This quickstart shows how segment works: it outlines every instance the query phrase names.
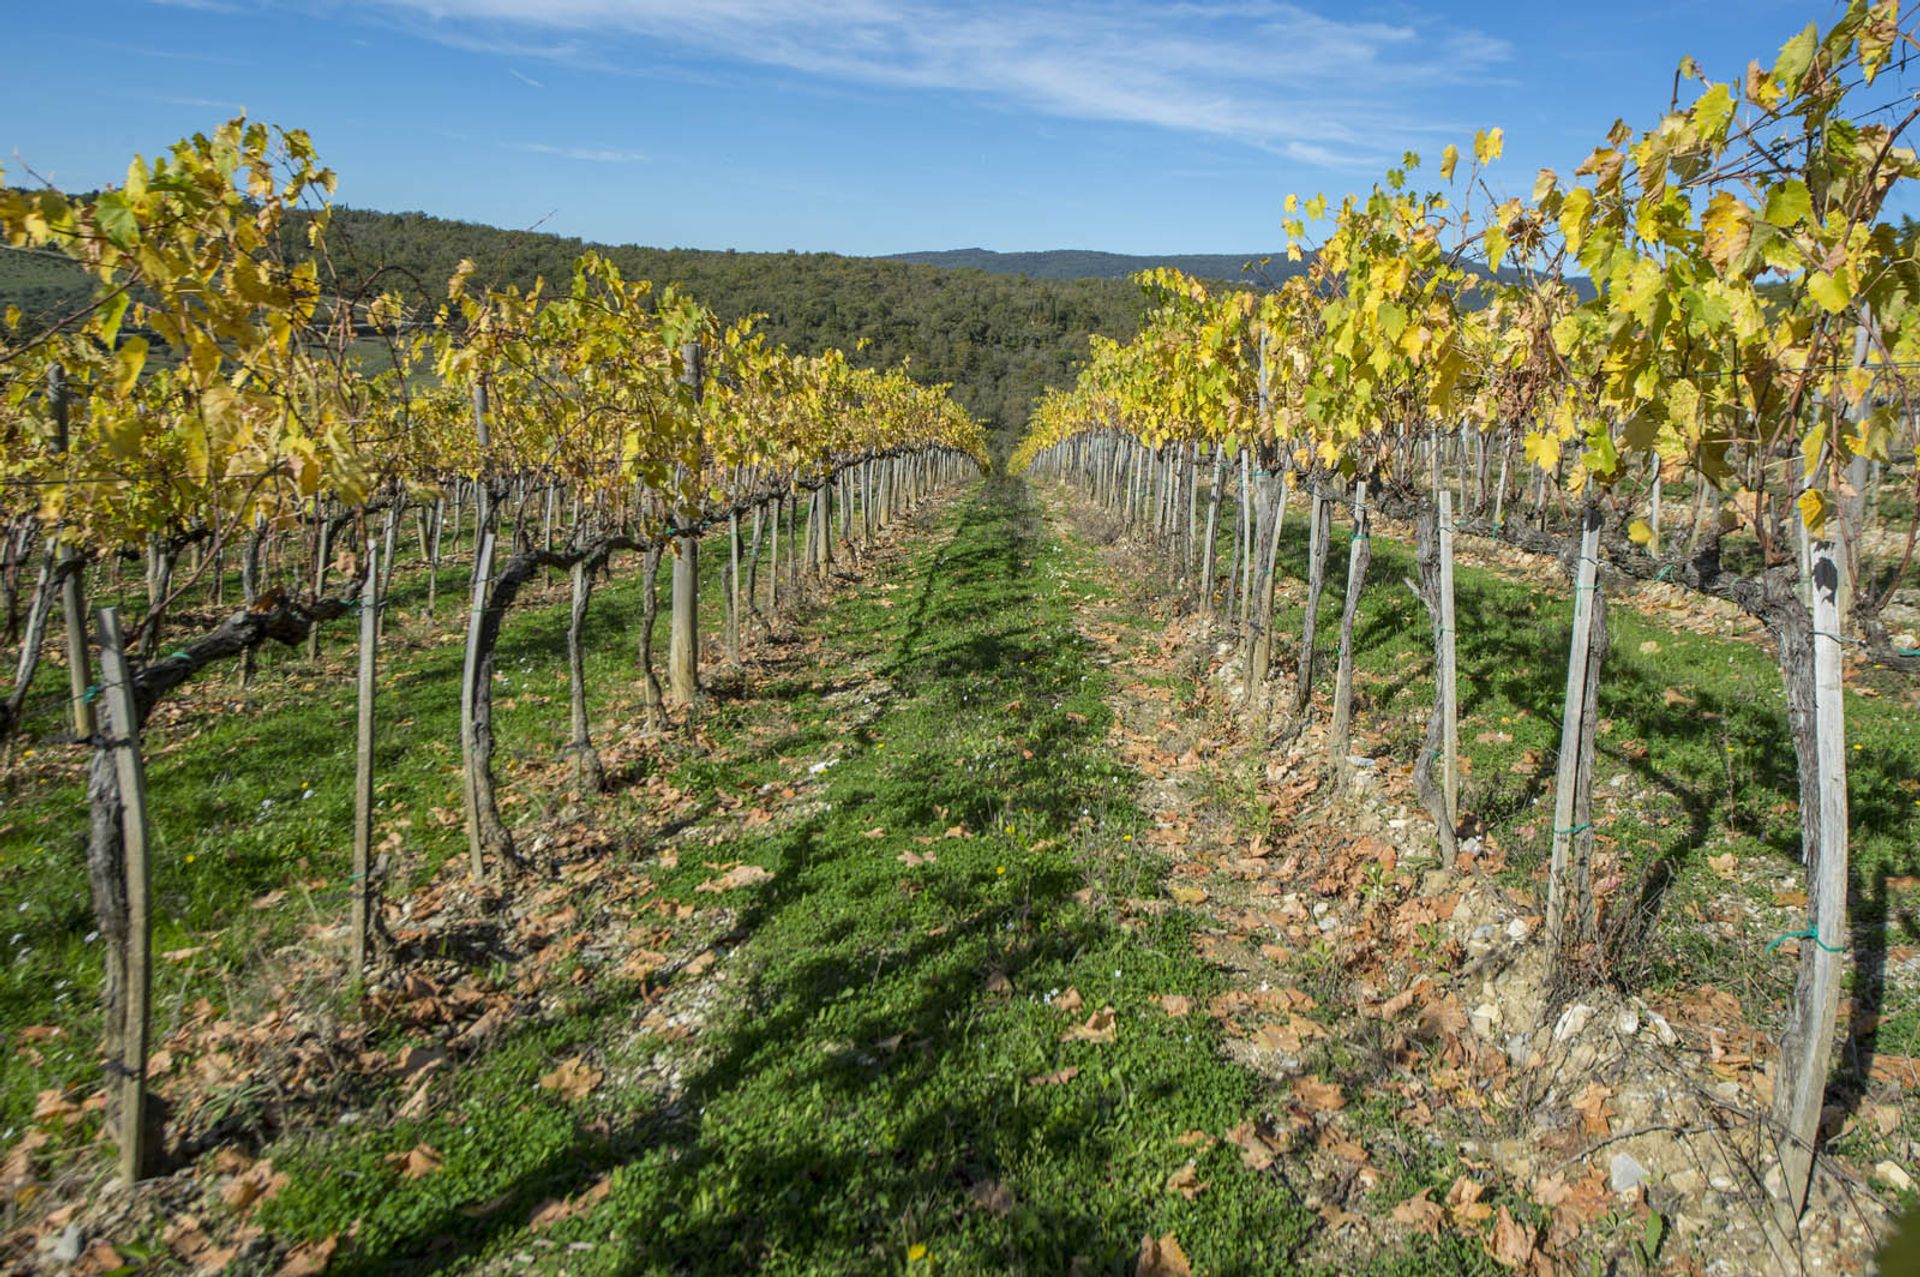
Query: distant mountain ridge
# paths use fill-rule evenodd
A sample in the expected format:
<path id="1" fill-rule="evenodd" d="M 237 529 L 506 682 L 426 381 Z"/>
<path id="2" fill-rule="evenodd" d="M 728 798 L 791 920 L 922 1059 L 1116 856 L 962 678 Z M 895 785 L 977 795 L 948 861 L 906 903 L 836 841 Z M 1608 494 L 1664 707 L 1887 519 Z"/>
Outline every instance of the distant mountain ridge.
<path id="1" fill-rule="evenodd" d="M 1162 266 L 1172 266 L 1191 276 L 1208 281 L 1273 287 L 1305 270 L 1305 262 L 1288 262 L 1284 252 L 1248 255 L 1208 254 L 1129 255 L 1089 250 L 1064 249 L 1023 252 L 1000 252 L 978 248 L 900 253 L 872 259 L 953 269 L 968 269 L 1051 282 L 1082 280 L 1126 280 L 1138 272 Z M 1577 275 L 1566 278 L 1578 299 L 1592 299 L 1596 289 L 1589 278 Z M 1471 310 L 1486 304 L 1488 294 L 1483 289 L 1467 298 L 1464 305 Z M 1500 280 L 1511 283 L 1521 280 L 1521 273 L 1508 266 L 1499 272 Z M 1468 271 L 1485 278 L 1485 266 L 1468 262 Z"/>
<path id="2" fill-rule="evenodd" d="M 1144 270 L 1167 265 L 1199 278 L 1233 282 L 1274 283 L 1300 271 L 1302 265 L 1286 261 L 1285 253 L 1132 255 L 1088 250 L 1063 249 L 1019 252 L 1000 252 L 978 248 L 891 253 L 886 260 L 951 268 L 975 269 L 997 274 L 1020 275 L 1042 280 L 1123 279 Z"/>

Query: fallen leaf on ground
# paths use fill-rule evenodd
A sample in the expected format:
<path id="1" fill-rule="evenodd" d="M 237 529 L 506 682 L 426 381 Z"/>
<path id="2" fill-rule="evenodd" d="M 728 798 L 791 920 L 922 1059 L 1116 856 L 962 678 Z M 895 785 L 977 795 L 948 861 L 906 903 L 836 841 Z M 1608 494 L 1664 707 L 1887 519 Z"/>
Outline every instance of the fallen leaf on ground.
<path id="1" fill-rule="evenodd" d="M 425 1115 L 429 1107 L 429 1094 L 432 1084 L 432 1077 L 421 1078 L 421 1080 L 415 1089 L 401 1105 L 397 1111 L 397 1116 L 404 1119 L 416 1119 Z"/>
<path id="2" fill-rule="evenodd" d="M 1299 1015 L 1290 1015 L 1287 1021 L 1261 1025 L 1252 1036 L 1251 1041 L 1257 1048 L 1294 1055 L 1299 1055 L 1307 1041 L 1327 1036 L 1327 1030 L 1317 1023 Z"/>
<path id="3" fill-rule="evenodd" d="M 1499 1207 L 1492 1233 L 1485 1243 L 1489 1254 L 1499 1263 L 1508 1268 L 1522 1268 L 1530 1265 L 1535 1249 L 1535 1236 L 1532 1229 L 1517 1222 L 1505 1205 Z"/>
<path id="4" fill-rule="evenodd" d="M 1166 1182 L 1167 1190 L 1192 1200 L 1209 1187 L 1210 1182 L 1199 1179 L 1196 1162 L 1190 1159 L 1186 1164 L 1172 1174 Z"/>
<path id="5" fill-rule="evenodd" d="M 1028 1085 L 1035 1086 L 1060 1085 L 1070 1081 L 1080 1073 L 1080 1069 L 1076 1066 L 1071 1066 L 1051 1073 L 1029 1077 Z"/>
<path id="6" fill-rule="evenodd" d="M 741 865 L 696 887 L 695 891 L 714 893 L 755 885 L 771 880 L 774 875 L 762 867 L 751 865 Z"/>
<path id="7" fill-rule="evenodd" d="M 4 1162 L 0 1164 L 0 1191 L 12 1190 L 31 1184 L 34 1178 L 34 1154 L 49 1143 L 53 1137 L 46 1131 L 39 1129 L 29 1129 L 9 1151 Z"/>
<path id="8" fill-rule="evenodd" d="M 327 1269 L 338 1246 L 338 1234 L 320 1240 L 306 1243 L 294 1248 L 276 1271 L 275 1277 L 313 1277 Z"/>
<path id="9" fill-rule="evenodd" d="M 529 1221 L 529 1231 L 539 1232 L 559 1221 L 585 1212 L 589 1207 L 608 1196 L 611 1186 L 610 1175 L 602 1174 L 588 1189 L 574 1197 L 566 1199 L 551 1199 L 541 1205 Z"/>
<path id="10" fill-rule="evenodd" d="M 1453 1038 L 1467 1030 L 1469 1019 L 1458 998 L 1451 992 L 1428 1003 L 1416 1021 L 1415 1034 L 1425 1039 Z"/>
<path id="11" fill-rule="evenodd" d="M 1308 1075 L 1295 1078 L 1292 1085 L 1294 1096 L 1300 1100 L 1310 1109 L 1316 1111 L 1336 1111 L 1345 1107 L 1346 1101 L 1343 1091 L 1338 1085 L 1326 1082 L 1315 1076 Z"/>
<path id="12" fill-rule="evenodd" d="M 1114 1041 L 1116 1018 L 1113 1008 L 1107 1007 L 1093 1013 L 1084 1024 L 1074 1026 L 1061 1035 L 1061 1041 L 1080 1041 L 1104 1043 Z"/>
<path id="13" fill-rule="evenodd" d="M 1332 1126 L 1321 1129 L 1316 1141 L 1317 1147 L 1336 1156 L 1360 1166 L 1365 1166 L 1370 1158 L 1364 1146 Z"/>
<path id="14" fill-rule="evenodd" d="M 236 1175 L 220 1189 L 220 1198 L 227 1205 L 237 1211 L 244 1212 L 257 1202 L 273 1197 L 288 1181 L 286 1174 L 274 1172 L 272 1159 L 262 1159 Z"/>
<path id="15" fill-rule="evenodd" d="M 1609 1118 L 1614 1114 L 1607 1102 L 1613 1093 L 1612 1089 L 1595 1080 L 1589 1080 L 1579 1095 L 1572 1103 L 1572 1109 L 1581 1116 L 1584 1132 L 1589 1136 L 1604 1137 L 1611 1133 Z"/>
<path id="16" fill-rule="evenodd" d="M 1082 1008 L 1083 1002 L 1082 996 L 1075 987 L 1070 986 L 1066 991 L 1054 999 L 1052 1005 L 1057 1010 L 1068 1013 L 1075 1013 Z"/>
<path id="17" fill-rule="evenodd" d="M 1156 1000 L 1168 1016 L 1181 1017 L 1188 1015 L 1193 1006 L 1192 999 L 1185 995 L 1160 995 Z"/>
<path id="18" fill-rule="evenodd" d="M 1176 1138 L 1176 1142 L 1184 1147 L 1197 1148 L 1204 1152 L 1212 1148 L 1218 1141 L 1208 1132 L 1198 1129 L 1194 1129 L 1182 1133 Z"/>
<path id="19" fill-rule="evenodd" d="M 1266 1139 L 1253 1122 L 1249 1121 L 1238 1125 L 1228 1131 L 1225 1138 L 1230 1143 L 1241 1149 L 1243 1165 L 1249 1170 L 1263 1171 L 1272 1165 L 1277 1156 L 1278 1149 Z"/>
<path id="20" fill-rule="evenodd" d="M 386 1160 L 399 1171 L 402 1177 L 409 1180 L 418 1180 L 441 1169 L 443 1162 L 442 1155 L 428 1144 L 422 1143 L 409 1150 L 389 1155 Z"/>
<path id="21" fill-rule="evenodd" d="M 116 1249 L 107 1241 L 95 1241 L 80 1257 L 77 1263 L 69 1270 L 77 1277 L 101 1277 L 105 1274 L 126 1271 L 127 1267 L 124 1260 Z"/>
<path id="22" fill-rule="evenodd" d="M 1429 1199 L 1430 1189 L 1423 1188 L 1413 1197 L 1395 1206 L 1390 1214 L 1394 1221 L 1408 1226 L 1431 1237 L 1438 1238 L 1445 1215 L 1445 1208 Z"/>
<path id="23" fill-rule="evenodd" d="M 1348 1225 L 1362 1222 L 1362 1217 L 1332 1203 L 1323 1203 L 1316 1208 L 1316 1212 L 1330 1231 L 1336 1231 Z"/>
<path id="24" fill-rule="evenodd" d="M 1148 1235 L 1142 1239 L 1135 1269 L 1135 1277 L 1191 1277 L 1192 1271 L 1190 1261 L 1171 1232 L 1158 1238 Z"/>
<path id="25" fill-rule="evenodd" d="M 595 1089 L 605 1077 L 603 1072 L 593 1068 L 585 1062 L 583 1057 L 577 1056 L 562 1063 L 538 1079 L 541 1088 L 555 1091 L 566 1099 L 576 1101 L 583 1099 Z"/>
<path id="26" fill-rule="evenodd" d="M 1480 1200 L 1486 1190 L 1484 1186 L 1466 1176 L 1458 1176 L 1448 1193 L 1447 1206 L 1457 1221 L 1478 1223 L 1491 1218 L 1493 1211 L 1491 1206 Z"/>
<path id="27" fill-rule="evenodd" d="M 212 1242 L 201 1226 L 201 1222 L 195 1215 L 180 1216 L 167 1226 L 163 1234 L 163 1241 L 172 1252 L 182 1259 L 191 1262 L 208 1251 Z"/>
<path id="28" fill-rule="evenodd" d="M 38 1092 L 36 1105 L 33 1116 L 39 1122 L 60 1121 L 69 1125 L 79 1120 L 83 1113 L 81 1105 L 66 1098 L 64 1092 L 58 1089 L 49 1089 Z"/>

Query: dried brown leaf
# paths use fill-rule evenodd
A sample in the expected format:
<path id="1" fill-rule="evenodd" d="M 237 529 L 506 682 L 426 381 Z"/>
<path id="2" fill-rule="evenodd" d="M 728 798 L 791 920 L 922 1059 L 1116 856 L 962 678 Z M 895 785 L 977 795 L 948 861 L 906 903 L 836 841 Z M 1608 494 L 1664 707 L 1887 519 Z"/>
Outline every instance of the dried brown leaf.
<path id="1" fill-rule="evenodd" d="M 1192 1277 L 1191 1263 L 1172 1232 L 1158 1238 L 1148 1235 L 1142 1239 L 1135 1269 L 1135 1277 Z"/>
<path id="2" fill-rule="evenodd" d="M 306 1243 L 294 1248 L 276 1271 L 275 1277 L 313 1277 L 327 1270 L 340 1241 L 336 1234 L 320 1240 Z"/>
<path id="3" fill-rule="evenodd" d="M 593 1068 L 585 1062 L 584 1057 L 577 1056 L 565 1061 L 539 1078 L 540 1088 L 554 1091 L 564 1098 L 573 1101 L 582 1100 L 596 1088 L 604 1078 L 604 1072 Z"/>
<path id="4" fill-rule="evenodd" d="M 1115 1039 L 1116 1017 L 1113 1008 L 1109 1006 L 1093 1013 L 1084 1024 L 1074 1026 L 1061 1035 L 1061 1041 L 1081 1041 L 1097 1043 L 1109 1043 Z"/>
<path id="5" fill-rule="evenodd" d="M 1314 1112 L 1328 1112 L 1337 1111 L 1345 1107 L 1347 1101 L 1343 1091 L 1338 1085 L 1324 1081 L 1316 1076 L 1306 1075 L 1294 1079 L 1292 1084 L 1293 1096 Z"/>
<path id="6" fill-rule="evenodd" d="M 1423 1188 L 1413 1197 L 1395 1206 L 1391 1213 L 1393 1220 L 1431 1237 L 1438 1238 L 1445 1215 L 1445 1208 L 1429 1199 L 1430 1189 Z"/>
<path id="7" fill-rule="evenodd" d="M 751 865 L 741 865 L 698 885 L 695 890 L 699 892 L 717 893 L 755 885 L 771 880 L 774 875 L 762 867 Z"/>
<path id="8" fill-rule="evenodd" d="M 1166 1183 L 1167 1190 L 1192 1200 L 1210 1186 L 1210 1182 L 1199 1179 L 1196 1161 L 1190 1160 L 1169 1177 Z"/>
<path id="9" fill-rule="evenodd" d="M 441 1169 L 443 1164 L 442 1155 L 428 1144 L 422 1143 L 409 1150 L 389 1155 L 386 1161 L 397 1169 L 402 1177 L 409 1180 L 418 1180 Z"/>

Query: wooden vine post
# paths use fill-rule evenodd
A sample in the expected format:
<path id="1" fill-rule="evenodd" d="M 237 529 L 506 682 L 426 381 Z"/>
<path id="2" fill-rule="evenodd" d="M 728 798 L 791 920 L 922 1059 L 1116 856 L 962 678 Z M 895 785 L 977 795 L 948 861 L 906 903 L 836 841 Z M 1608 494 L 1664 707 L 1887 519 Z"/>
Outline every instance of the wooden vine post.
<path id="1" fill-rule="evenodd" d="M 60 584 L 66 643 L 73 734 L 77 741 L 94 735 L 96 721 L 93 703 L 89 696 L 91 682 L 82 575 L 77 568 L 67 570 Z M 54 451 L 63 455 L 69 447 L 70 399 L 63 368 L 56 362 L 48 370 L 48 395 L 55 426 Z M 64 566 L 74 559 L 74 549 L 63 541 L 56 552 L 59 563 Z"/>
<path id="2" fill-rule="evenodd" d="M 1339 643 L 1335 694 L 1331 727 L 1331 741 L 1335 772 L 1343 785 L 1350 777 L 1351 766 L 1347 761 L 1351 740 L 1351 718 L 1354 672 L 1353 635 L 1358 607 L 1371 559 L 1370 528 L 1367 503 L 1368 489 L 1366 479 L 1355 482 L 1353 514 L 1354 528 L 1350 542 L 1349 561 Z"/>
<path id="3" fill-rule="evenodd" d="M 1451 493 L 1442 487 L 1438 494 L 1437 533 L 1439 556 L 1439 644 L 1437 650 L 1437 694 L 1441 709 L 1442 740 L 1440 746 L 1446 819 L 1455 830 L 1459 824 L 1459 772 L 1457 648 L 1453 550 L 1454 522 Z"/>
<path id="4" fill-rule="evenodd" d="M 1585 707 L 1590 699 L 1589 676 L 1593 613 L 1596 601 L 1601 513 L 1597 502 L 1586 505 L 1575 577 L 1574 611 L 1556 782 L 1546 921 L 1549 961 L 1560 962 L 1567 940 L 1569 901 L 1569 870 L 1576 836 L 1591 832 L 1576 825 L 1577 813 L 1585 804 L 1578 802 Z"/>
<path id="5" fill-rule="evenodd" d="M 1294 712 L 1303 715 L 1311 701 L 1315 673 L 1319 603 L 1324 589 L 1330 542 L 1331 498 L 1310 487 L 1309 571 L 1305 609 L 1303 616 Z"/>
<path id="6" fill-rule="evenodd" d="M 475 720 L 476 680 L 480 664 L 479 643 L 495 549 L 496 532 L 491 526 L 483 526 L 473 577 L 466 648 L 461 682 L 460 721 L 462 752 L 463 793 L 472 878 L 477 882 L 485 875 L 485 865 L 477 807 Z"/>
<path id="7" fill-rule="evenodd" d="M 460 719 L 464 810 L 472 879 L 477 882 L 485 875 L 485 861 L 478 815 L 477 752 L 474 738 L 480 634 L 487 602 L 495 548 L 495 529 L 491 486 L 488 388 L 483 376 L 473 385 L 472 412 L 481 470 L 472 487 L 476 516 L 475 554 L 470 596 L 469 621 L 461 684 Z"/>
<path id="8" fill-rule="evenodd" d="M 313 511 L 316 522 L 316 543 L 314 573 L 311 594 L 316 600 L 325 594 L 332 551 L 332 525 L 322 497 L 317 493 L 313 500 Z M 321 649 L 321 633 L 319 624 L 315 624 L 309 630 L 307 648 L 308 659 L 317 659 Z M 166 588 L 164 584 L 160 588 L 164 598 Z"/>
<path id="9" fill-rule="evenodd" d="M 353 865 L 351 879 L 351 922 L 352 944 L 350 980 L 356 999 L 365 985 L 370 930 L 377 902 L 372 866 L 375 712 L 377 655 L 382 607 L 379 592 L 381 551 L 377 545 L 369 545 L 361 603 L 357 689 L 357 715 Z"/>
<path id="10" fill-rule="evenodd" d="M 728 661 L 738 664 L 740 658 L 739 651 L 742 597 L 740 580 L 741 558 L 741 537 L 738 512 L 736 508 L 728 513 L 728 551 L 726 635 Z"/>
<path id="11" fill-rule="evenodd" d="M 1435 655 L 1436 691 L 1422 745 L 1412 772 L 1416 794 L 1434 822 L 1442 869 L 1452 870 L 1457 864 L 1457 820 L 1450 812 L 1445 782 L 1446 728 L 1449 706 L 1445 687 L 1448 675 L 1445 653 L 1450 610 L 1442 605 L 1442 579 L 1440 545 L 1441 507 L 1437 500 L 1429 518 L 1421 518 L 1416 525 L 1417 582 L 1409 582 L 1427 610 Z"/>
<path id="12" fill-rule="evenodd" d="M 1225 467 L 1223 445 L 1216 442 L 1214 447 L 1212 471 L 1201 551 L 1200 603 L 1202 615 L 1211 619 L 1215 609 L 1216 543 Z"/>
<path id="13" fill-rule="evenodd" d="M 383 571 L 374 580 L 379 601 L 383 605 L 390 589 L 391 577 L 397 556 L 398 527 L 405 491 L 404 485 L 396 484 L 386 512 L 381 542 Z M 384 625 L 384 606 L 378 609 L 380 620 Z"/>
<path id="14" fill-rule="evenodd" d="M 699 630 L 698 621 L 699 557 L 698 503 L 688 502 L 678 516 L 683 528 L 678 538 L 672 570 L 670 643 L 669 648 L 669 692 L 672 702 L 680 708 L 692 707 L 698 696 Z M 704 376 L 704 353 L 699 341 L 688 342 L 682 348 L 683 366 L 682 381 L 691 394 L 697 418 Z M 702 479 L 698 464 L 688 478 L 697 486 Z"/>
<path id="15" fill-rule="evenodd" d="M 1812 643 L 1814 662 L 1816 750 L 1818 761 L 1819 845 L 1805 849 L 1809 861 L 1808 928 L 1797 934 L 1802 942 L 1799 974 L 1781 1047 L 1781 1065 L 1775 1088 L 1774 1119 L 1785 1130 L 1779 1151 L 1787 1204 L 1797 1219 L 1807 1204 L 1845 967 L 1847 924 L 1848 820 L 1840 597 L 1845 566 L 1840 546 L 1824 537 L 1811 543 Z"/>
<path id="16" fill-rule="evenodd" d="M 112 751 L 120 803 L 127 927 L 121 1000 L 122 1021 L 118 1031 L 119 1060 L 109 1060 L 109 1069 L 116 1075 L 119 1169 L 124 1186 L 138 1182 L 149 1164 L 146 1094 L 151 985 L 151 897 L 145 774 L 139 743 L 139 720 L 118 610 L 108 606 L 97 613 L 102 665 L 102 688 L 107 709 L 109 739 L 103 747 Z"/>

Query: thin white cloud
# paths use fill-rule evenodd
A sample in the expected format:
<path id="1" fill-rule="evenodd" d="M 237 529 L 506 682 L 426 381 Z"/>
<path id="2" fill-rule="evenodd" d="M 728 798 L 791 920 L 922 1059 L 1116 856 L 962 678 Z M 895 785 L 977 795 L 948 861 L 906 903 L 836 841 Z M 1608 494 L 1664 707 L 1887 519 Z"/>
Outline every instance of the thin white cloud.
<path id="1" fill-rule="evenodd" d="M 378 0 L 391 11 L 415 17 L 426 34 L 461 47 L 508 47 L 561 62 L 605 55 L 607 39 L 625 36 L 718 58 L 773 66 L 848 84 L 982 96 L 1017 109 L 1083 120 L 1140 124 L 1231 139 L 1311 163 L 1364 167 L 1396 155 L 1415 138 L 1472 126 L 1436 120 L 1419 98 L 1437 86 L 1483 80 L 1511 55 L 1507 42 L 1488 34 L 1420 21 L 1386 22 L 1334 17 L 1285 0 L 1096 3 L 1083 0 L 1037 6 L 1013 0 L 954 6 L 930 0 L 857 0 L 814 6 L 776 0 Z"/>
<path id="2" fill-rule="evenodd" d="M 509 143 L 512 149 L 538 154 L 550 155 L 573 160 L 598 163 L 625 164 L 646 162 L 647 157 L 644 153 L 624 149 L 551 144 L 537 142 Z"/>
<path id="3" fill-rule="evenodd" d="M 544 88 L 543 83 L 514 68 L 510 67 L 506 69 L 510 76 L 534 88 Z"/>

